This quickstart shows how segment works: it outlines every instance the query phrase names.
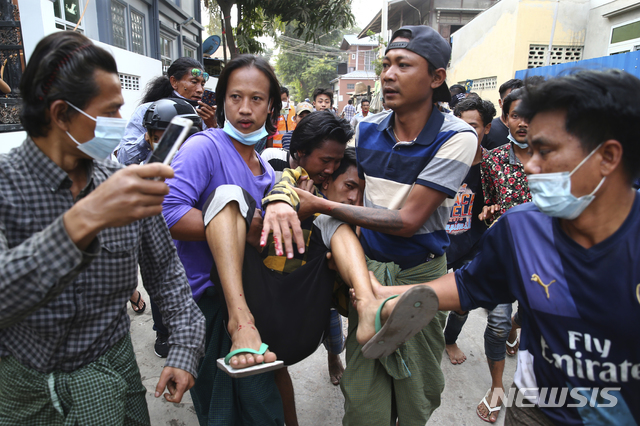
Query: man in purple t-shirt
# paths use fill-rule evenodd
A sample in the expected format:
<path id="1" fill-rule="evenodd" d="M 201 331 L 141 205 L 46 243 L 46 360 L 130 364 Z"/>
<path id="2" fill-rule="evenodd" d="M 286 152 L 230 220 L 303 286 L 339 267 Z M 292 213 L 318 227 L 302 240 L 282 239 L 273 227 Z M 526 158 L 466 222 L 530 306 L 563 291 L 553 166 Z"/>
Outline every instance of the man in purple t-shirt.
<path id="1" fill-rule="evenodd" d="M 272 372 L 236 380 L 216 369 L 215 359 L 226 355 L 235 348 L 252 348 L 260 339 L 259 333 L 250 330 L 236 331 L 239 324 L 246 324 L 251 314 L 242 295 L 242 281 L 223 276 L 217 286 L 209 279 L 213 265 L 224 265 L 235 264 L 237 256 L 243 256 L 245 240 L 239 248 L 238 236 L 246 231 L 244 223 L 218 229 L 217 236 L 226 240 L 224 254 L 210 249 L 206 241 L 202 210 L 209 197 L 224 188 L 234 187 L 245 191 L 260 210 L 262 199 L 274 184 L 275 175 L 272 168 L 255 153 L 254 144 L 275 130 L 274 123 L 280 110 L 280 86 L 269 64 L 262 59 L 247 55 L 243 55 L 228 63 L 220 77 L 217 89 L 218 107 L 218 123 L 224 124 L 224 129 L 212 129 L 196 134 L 183 145 L 172 164 L 176 177 L 167 181 L 170 191 L 163 205 L 163 212 L 185 268 L 194 298 L 205 316 L 207 322 L 205 360 L 200 366 L 196 383 L 191 393 L 200 424 L 213 424 L 282 425 L 284 421 L 282 403 Z M 246 241 L 259 241 L 262 220 L 257 209 L 253 220 L 256 233 L 247 232 Z M 275 354 L 268 352 L 255 356 L 255 362 L 275 361 Z M 230 203 L 229 208 L 238 208 L 238 204 Z M 245 360 L 245 354 L 233 358 Z"/>

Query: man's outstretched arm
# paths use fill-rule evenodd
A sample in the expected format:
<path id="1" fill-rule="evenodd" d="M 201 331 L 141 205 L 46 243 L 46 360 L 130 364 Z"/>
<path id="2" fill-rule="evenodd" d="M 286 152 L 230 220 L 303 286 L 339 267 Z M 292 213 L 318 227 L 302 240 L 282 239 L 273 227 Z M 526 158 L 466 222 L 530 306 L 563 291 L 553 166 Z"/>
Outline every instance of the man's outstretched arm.
<path id="1" fill-rule="evenodd" d="M 372 272 L 370 273 L 372 284 L 374 288 L 374 292 L 381 297 L 388 297 L 395 294 L 402 294 L 412 287 L 423 285 L 427 285 L 433 288 L 438 297 L 439 303 L 439 310 L 443 311 L 452 310 L 461 310 L 460 299 L 456 282 L 455 273 L 453 272 L 427 283 L 421 284 L 394 286 L 382 286 L 376 279 Z"/>
<path id="2" fill-rule="evenodd" d="M 371 230 L 404 237 L 412 237 L 442 203 L 447 198 L 446 194 L 432 188 L 416 184 L 411 191 L 404 206 L 399 210 L 380 209 L 347 205 L 334 202 L 311 195 L 307 192 L 295 189 L 300 199 L 300 207 L 298 213 L 301 217 L 309 212 L 316 212 L 326 214 L 350 224 L 363 227 Z M 277 229 L 277 223 L 295 224 L 295 220 L 287 220 L 286 216 L 297 214 L 289 205 L 282 203 L 275 203 L 267 207 L 266 212 L 263 231 L 263 235 L 268 235 L 272 230 L 278 238 L 276 245 L 278 250 L 282 250 L 282 241 L 288 250 L 291 246 L 291 232 L 287 229 Z M 297 232 L 296 228 L 292 226 L 293 234 Z"/>

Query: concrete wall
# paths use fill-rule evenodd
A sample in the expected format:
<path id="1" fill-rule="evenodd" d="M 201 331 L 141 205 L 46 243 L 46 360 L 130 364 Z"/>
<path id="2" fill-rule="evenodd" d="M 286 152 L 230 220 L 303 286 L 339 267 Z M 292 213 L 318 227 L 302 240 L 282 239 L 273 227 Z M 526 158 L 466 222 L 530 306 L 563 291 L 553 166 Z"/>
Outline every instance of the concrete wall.
<path id="1" fill-rule="evenodd" d="M 516 70 L 527 69 L 530 44 L 549 44 L 556 2 L 548 0 L 502 0 L 489 9 L 478 15 L 475 19 L 452 35 L 452 56 L 447 81 L 450 85 L 462 81 L 493 77 L 497 78 L 496 89 L 478 91 L 480 96 L 497 104 L 499 97 L 498 89 L 501 84 L 514 76 Z M 553 41 L 553 45 L 584 45 L 589 7 L 589 0 L 563 0 L 558 3 L 558 17 Z"/>
<path id="2" fill-rule="evenodd" d="M 640 19 L 640 7 L 630 8 L 630 10 L 608 17 L 602 16 L 604 15 L 639 4 L 637 0 L 592 0 L 589 15 L 589 24 L 587 29 L 583 59 L 587 59 L 609 55 L 608 49 L 611 39 L 611 28 L 620 24 Z"/>
<path id="3" fill-rule="evenodd" d="M 21 15 L 21 23 L 23 42 L 25 57 L 25 63 L 29 59 L 37 44 L 44 36 L 56 31 L 54 10 L 52 1 L 46 0 L 18 0 L 18 4 Z"/>
<path id="4" fill-rule="evenodd" d="M 1 140 L 0 145 L 0 154 L 6 153 L 10 151 L 11 149 L 20 145 L 23 143 L 26 137 L 26 132 L 22 131 L 14 132 L 2 133 L 0 137 Z"/>
<path id="5" fill-rule="evenodd" d="M 114 56 L 120 73 L 132 75 L 140 77 L 139 90 L 122 90 L 125 103 L 120 112 L 123 118 L 129 118 L 139 104 L 143 96 L 145 87 L 149 81 L 158 76 L 162 75 L 162 70 L 161 61 L 143 56 L 103 43 L 94 40 L 94 43 L 108 51 Z"/>

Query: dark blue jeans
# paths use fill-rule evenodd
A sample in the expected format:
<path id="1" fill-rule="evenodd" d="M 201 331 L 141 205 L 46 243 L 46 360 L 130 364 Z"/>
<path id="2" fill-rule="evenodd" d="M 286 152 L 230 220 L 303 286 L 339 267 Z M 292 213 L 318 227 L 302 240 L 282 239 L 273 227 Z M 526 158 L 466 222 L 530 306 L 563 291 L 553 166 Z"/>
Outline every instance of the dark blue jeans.
<path id="1" fill-rule="evenodd" d="M 161 314 L 157 306 L 150 297 L 149 303 L 150 302 L 152 313 L 153 323 L 154 321 L 153 329 L 158 333 L 166 336 L 170 335 L 168 329 L 164 326 Z"/>

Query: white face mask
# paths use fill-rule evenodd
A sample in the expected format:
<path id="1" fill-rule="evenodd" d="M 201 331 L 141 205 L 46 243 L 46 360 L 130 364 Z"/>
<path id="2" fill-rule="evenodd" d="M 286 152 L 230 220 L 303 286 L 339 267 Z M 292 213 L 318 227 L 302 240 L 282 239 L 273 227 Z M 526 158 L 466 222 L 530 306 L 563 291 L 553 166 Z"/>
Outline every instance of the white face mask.
<path id="1" fill-rule="evenodd" d="M 285 101 L 283 102 L 282 103 L 282 109 L 289 109 L 289 101 Z"/>
<path id="2" fill-rule="evenodd" d="M 84 143 L 79 143 L 67 130 L 66 134 L 78 145 L 78 149 L 96 160 L 102 160 L 107 159 L 119 144 L 124 134 L 127 123 L 127 120 L 120 118 L 103 117 L 99 116 L 95 118 L 89 115 L 66 100 L 66 103 L 87 117 L 96 122 L 96 127 L 94 133 L 94 138 Z"/>
<path id="3" fill-rule="evenodd" d="M 600 144 L 570 172 L 547 173 L 541 174 L 533 174 L 527 175 L 528 182 L 533 201 L 540 211 L 549 216 L 572 220 L 576 218 L 585 210 L 595 197 L 595 193 L 599 190 L 607 177 L 603 177 L 600 182 L 592 192 L 579 198 L 575 197 L 571 192 L 571 177 L 598 149 L 603 144 Z"/>
<path id="4" fill-rule="evenodd" d="M 508 137 L 509 141 L 513 142 L 515 145 L 522 149 L 524 149 L 528 148 L 528 143 L 526 142 L 518 142 L 513 136 L 509 130 L 509 132 Z"/>

